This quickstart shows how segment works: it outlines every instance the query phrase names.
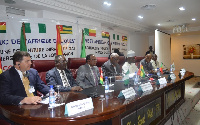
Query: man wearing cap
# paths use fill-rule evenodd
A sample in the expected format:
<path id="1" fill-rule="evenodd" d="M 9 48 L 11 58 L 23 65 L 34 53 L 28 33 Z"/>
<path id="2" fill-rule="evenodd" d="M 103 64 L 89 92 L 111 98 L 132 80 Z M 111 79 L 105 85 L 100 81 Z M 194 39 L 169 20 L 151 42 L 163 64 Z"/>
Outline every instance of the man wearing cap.
<path id="1" fill-rule="evenodd" d="M 132 74 L 138 71 L 138 69 L 136 65 L 135 64 L 135 52 L 131 50 L 127 52 L 127 63 L 126 61 L 122 67 L 122 73 L 125 74 L 129 71 L 129 74 Z"/>

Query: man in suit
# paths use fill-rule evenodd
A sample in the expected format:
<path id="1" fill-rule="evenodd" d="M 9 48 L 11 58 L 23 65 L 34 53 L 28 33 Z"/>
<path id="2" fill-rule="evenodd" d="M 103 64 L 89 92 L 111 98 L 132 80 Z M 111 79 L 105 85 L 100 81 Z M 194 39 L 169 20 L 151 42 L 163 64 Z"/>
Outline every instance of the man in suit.
<path id="1" fill-rule="evenodd" d="M 71 72 L 70 70 L 66 68 L 67 64 L 67 62 L 66 58 L 62 55 L 58 55 L 56 56 L 55 57 L 55 67 L 50 70 L 46 73 L 46 79 L 47 85 L 54 85 L 55 90 L 57 90 L 56 84 L 57 85 L 62 85 L 59 88 L 60 91 L 63 92 L 72 90 L 73 91 L 80 91 L 83 89 L 79 86 L 77 86 L 77 84 L 73 77 Z"/>
<path id="2" fill-rule="evenodd" d="M 31 61 L 30 54 L 24 51 L 18 51 L 14 53 L 13 58 L 13 64 L 15 65 L 8 70 L 4 72 L 0 75 L 0 104 L 6 105 L 10 105 L 29 104 L 37 104 L 41 101 L 41 97 L 37 96 L 36 97 L 36 92 L 39 91 L 43 93 L 45 96 L 49 91 L 49 87 L 45 85 L 45 84 L 40 78 L 37 71 L 34 69 L 30 68 L 31 64 Z"/>
<path id="3" fill-rule="evenodd" d="M 102 65 L 102 69 L 104 76 L 106 76 L 110 77 L 115 76 L 116 81 L 117 79 L 121 79 L 122 78 L 121 75 L 122 75 L 121 72 L 120 65 L 118 64 L 119 60 L 119 55 L 117 53 L 113 53 L 110 55 L 110 59 Z"/>
<path id="4" fill-rule="evenodd" d="M 151 62 L 150 62 L 152 58 L 152 55 L 151 54 L 147 54 L 144 59 L 141 60 L 139 66 L 138 64 L 138 68 L 140 68 L 141 63 L 146 74 L 155 73 L 153 70 L 154 69 Z"/>
<path id="5" fill-rule="evenodd" d="M 91 87 L 96 86 L 99 84 L 100 76 L 99 70 L 97 66 L 96 65 L 97 61 L 95 55 L 91 54 L 90 54 L 86 56 L 86 64 L 79 67 L 77 71 L 77 76 L 76 80 L 79 85 L 83 88 L 85 88 L 83 89 L 87 88 Z"/>

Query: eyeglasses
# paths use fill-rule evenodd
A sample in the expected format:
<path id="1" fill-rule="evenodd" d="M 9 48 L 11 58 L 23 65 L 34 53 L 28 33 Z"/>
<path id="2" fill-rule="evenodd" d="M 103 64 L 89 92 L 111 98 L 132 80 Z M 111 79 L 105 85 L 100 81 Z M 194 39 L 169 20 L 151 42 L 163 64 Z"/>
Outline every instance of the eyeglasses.
<path id="1" fill-rule="evenodd" d="M 67 60 L 62 60 L 60 61 L 58 62 L 60 63 L 67 63 Z"/>
<path id="2" fill-rule="evenodd" d="M 114 60 L 117 61 L 120 59 L 118 58 L 113 57 Z"/>

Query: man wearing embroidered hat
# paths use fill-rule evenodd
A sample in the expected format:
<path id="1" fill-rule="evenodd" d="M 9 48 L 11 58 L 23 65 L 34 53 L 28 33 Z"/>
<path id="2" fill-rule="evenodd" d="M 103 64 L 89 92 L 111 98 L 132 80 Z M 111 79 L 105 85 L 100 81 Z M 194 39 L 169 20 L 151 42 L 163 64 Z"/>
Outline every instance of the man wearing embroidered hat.
<path id="1" fill-rule="evenodd" d="M 132 74 L 138 71 L 138 69 L 136 65 L 135 64 L 135 52 L 131 50 L 130 49 L 127 53 L 127 63 L 126 61 L 122 67 L 122 73 L 125 74 L 128 72 L 129 69 L 129 74 Z"/>

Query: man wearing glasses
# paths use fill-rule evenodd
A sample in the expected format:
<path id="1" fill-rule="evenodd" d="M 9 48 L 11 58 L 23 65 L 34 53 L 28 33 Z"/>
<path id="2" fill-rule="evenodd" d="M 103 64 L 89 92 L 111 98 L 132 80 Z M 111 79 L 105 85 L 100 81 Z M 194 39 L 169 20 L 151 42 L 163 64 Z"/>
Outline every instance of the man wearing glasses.
<path id="1" fill-rule="evenodd" d="M 119 55 L 117 53 L 113 53 L 110 55 L 110 59 L 102 65 L 102 69 L 104 76 L 106 76 L 110 77 L 115 76 L 116 81 L 117 80 L 122 78 L 121 75 L 121 71 L 119 63 L 118 65 L 119 59 Z"/>
<path id="2" fill-rule="evenodd" d="M 79 86 L 77 86 L 77 84 L 75 80 L 72 75 L 71 71 L 66 68 L 67 64 L 67 62 L 66 58 L 62 55 L 59 55 L 55 56 L 55 67 L 47 72 L 46 75 L 46 79 L 47 85 L 54 85 L 55 88 L 57 84 L 58 85 L 62 85 L 59 88 L 60 91 L 63 92 L 72 90 L 73 91 L 80 91 L 83 89 Z M 55 89 L 57 89 L 56 87 Z"/>
<path id="3" fill-rule="evenodd" d="M 86 56 L 86 64 L 79 67 L 77 71 L 77 76 L 76 80 L 80 87 L 81 86 L 83 89 L 91 87 L 96 86 L 99 84 L 99 80 L 100 76 L 98 67 L 96 65 L 97 61 L 95 55 L 91 54 L 90 54 Z"/>

